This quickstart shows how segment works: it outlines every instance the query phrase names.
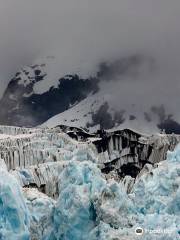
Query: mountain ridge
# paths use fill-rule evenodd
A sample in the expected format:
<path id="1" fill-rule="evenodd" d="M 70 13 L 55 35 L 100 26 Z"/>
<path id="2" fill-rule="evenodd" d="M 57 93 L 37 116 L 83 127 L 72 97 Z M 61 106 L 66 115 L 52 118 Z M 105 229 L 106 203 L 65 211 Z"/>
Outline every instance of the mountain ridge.
<path id="1" fill-rule="evenodd" d="M 85 77 L 79 73 L 79 75 L 74 72 L 63 75 L 59 73 L 58 65 L 55 58 L 49 57 L 30 66 L 22 68 L 9 83 L 7 88 L 0 102 L 0 124 L 33 127 L 41 125 L 51 127 L 61 124 L 78 127 L 87 128 L 92 132 L 98 129 L 119 129 L 130 128 L 142 132 L 150 133 L 159 132 L 165 129 L 166 133 L 180 133 L 180 123 L 174 119 L 174 115 L 166 110 L 165 105 L 157 103 L 156 105 L 142 106 L 141 108 L 133 103 L 128 105 L 124 102 L 118 102 L 118 87 L 121 86 L 121 79 L 125 77 L 138 77 L 138 73 L 141 68 L 152 68 L 153 64 L 152 59 L 147 59 L 141 56 L 131 56 L 109 63 L 100 63 L 98 72 L 92 76 Z M 109 84 L 114 86 L 114 92 L 108 92 L 108 86 L 104 91 L 103 84 Z M 113 98 L 116 98 L 116 104 L 114 105 Z M 117 82 L 119 85 L 116 87 Z"/>

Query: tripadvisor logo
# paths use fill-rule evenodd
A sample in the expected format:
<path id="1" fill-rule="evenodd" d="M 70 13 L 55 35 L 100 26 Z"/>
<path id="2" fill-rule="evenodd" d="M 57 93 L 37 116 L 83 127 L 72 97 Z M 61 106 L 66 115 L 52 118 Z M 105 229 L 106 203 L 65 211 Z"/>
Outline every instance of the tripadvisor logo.
<path id="1" fill-rule="evenodd" d="M 139 227 L 138 226 L 135 230 L 136 235 L 143 235 L 144 231 L 143 228 Z"/>

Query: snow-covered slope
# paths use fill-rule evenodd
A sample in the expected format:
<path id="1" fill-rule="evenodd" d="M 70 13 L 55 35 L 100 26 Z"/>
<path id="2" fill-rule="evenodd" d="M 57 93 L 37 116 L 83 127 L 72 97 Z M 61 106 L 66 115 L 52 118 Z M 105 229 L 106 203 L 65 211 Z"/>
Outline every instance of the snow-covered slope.
<path id="1" fill-rule="evenodd" d="M 146 96 L 150 93 L 141 91 L 146 88 L 142 84 L 148 84 L 148 81 L 144 80 L 152 71 L 152 60 L 141 56 L 130 56 L 110 63 L 103 63 L 97 68 L 96 72 L 83 71 L 83 66 L 62 72 L 57 59 L 52 57 L 48 57 L 37 61 L 32 65 L 28 67 L 23 67 L 10 82 L 0 102 L 0 124 L 32 127 L 41 125 L 51 127 L 61 124 L 72 126 L 87 128 L 92 132 L 100 128 L 107 129 L 120 129 L 129 128 L 138 131 L 149 133 L 154 133 L 165 129 L 167 133 L 180 133 L 179 114 L 174 111 L 173 101 L 168 101 L 166 94 L 160 103 L 157 96 L 146 100 Z M 159 87 L 158 80 L 151 83 L 155 89 Z M 131 82 L 131 88 L 129 88 L 126 82 Z M 140 84 L 139 89 L 137 89 L 137 79 Z M 153 74 L 152 78 L 157 79 Z"/>
<path id="2" fill-rule="evenodd" d="M 122 110 L 118 111 L 113 108 L 113 104 L 111 104 L 110 95 L 105 95 L 100 92 L 93 95 L 87 96 L 87 98 L 82 101 L 71 108 L 67 110 L 62 113 L 58 114 L 51 118 L 49 120 L 42 124 L 42 126 L 50 127 L 54 127 L 62 124 L 77 127 L 88 129 L 91 133 L 101 128 L 105 129 L 118 130 L 128 128 L 140 132 L 151 134 L 159 132 L 163 129 L 158 127 L 159 121 L 158 115 L 151 112 L 146 115 L 150 116 L 151 120 L 147 119 L 147 117 L 144 113 L 140 112 L 138 114 L 136 107 L 132 106 L 129 111 Z"/>

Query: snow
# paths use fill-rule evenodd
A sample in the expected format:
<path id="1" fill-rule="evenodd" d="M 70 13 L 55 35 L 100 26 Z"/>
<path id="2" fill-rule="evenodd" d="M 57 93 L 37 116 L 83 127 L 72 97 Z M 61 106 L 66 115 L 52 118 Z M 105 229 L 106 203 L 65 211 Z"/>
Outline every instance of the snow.
<path id="1" fill-rule="evenodd" d="M 137 89 L 137 82 L 131 74 L 127 76 L 119 76 L 123 79 L 112 79 L 108 81 L 101 80 L 98 85 L 99 89 L 99 93 L 92 96 L 89 96 L 78 104 L 71 106 L 68 110 L 53 117 L 43 124 L 51 127 L 60 124 L 65 124 L 78 127 L 86 127 L 88 123 L 92 124 L 92 112 L 96 113 L 100 106 L 105 102 L 109 103 L 109 108 L 108 112 L 114 116 L 115 111 L 124 112 L 123 117 L 126 120 L 121 124 L 116 123 L 113 130 L 129 128 L 150 134 L 160 131 L 157 125 L 167 120 L 175 120 L 178 124 L 180 117 L 178 111 L 175 111 L 174 100 L 170 103 L 167 96 L 171 97 L 172 94 L 168 93 L 169 89 L 166 89 L 160 103 L 158 98 L 159 94 L 152 98 L 151 92 L 157 91 L 158 87 L 161 88 L 161 84 L 158 79 L 159 76 L 152 75 L 156 80 L 153 85 L 151 81 L 144 81 L 147 77 L 144 73 L 144 64 L 149 66 L 149 58 L 145 58 L 137 68 L 143 70 L 138 77 L 140 86 Z M 31 65 L 33 66 L 22 67 L 13 80 L 17 80 L 19 85 L 23 85 L 25 88 L 22 96 L 28 98 L 33 94 L 43 95 L 38 97 L 44 98 L 43 92 L 44 93 L 48 92 L 51 88 L 56 88 L 61 86 L 60 78 L 63 78 L 71 80 L 71 75 L 76 74 L 84 79 L 89 79 L 94 76 L 97 76 L 98 66 L 89 66 L 88 62 L 82 61 L 77 67 L 77 62 L 73 60 L 73 64 L 71 62 L 71 57 L 67 59 L 61 56 L 61 60 L 57 57 L 50 56 L 38 59 Z M 157 112 L 152 111 L 153 107 L 157 108 L 161 106 L 163 111 L 163 103 L 166 108 L 164 112 L 163 120 Z M 13 93 L 8 96 L 13 101 L 17 100 L 13 94 Z M 90 128 L 91 132 L 98 129 L 99 125 L 93 126 L 95 127 Z M 131 80 L 131 88 L 129 88 L 129 84 L 126 84 Z M 17 110 L 19 106 L 18 104 L 13 110 Z M 40 71 L 40 73 L 36 75 L 35 71 Z M 143 85 L 146 92 L 142 91 Z M 37 75 L 43 77 L 38 79 Z M 149 91 L 150 88 L 153 91 Z"/>
<path id="2" fill-rule="evenodd" d="M 35 60 L 31 66 L 26 66 L 21 68 L 18 73 L 13 80 L 17 80 L 18 85 L 21 85 L 26 88 L 27 87 L 31 85 L 29 84 L 34 84 L 32 92 L 25 93 L 23 96 L 25 97 L 29 97 L 33 94 L 42 94 L 50 90 L 50 88 L 58 88 L 60 85 L 60 79 L 63 78 L 68 79 L 66 80 L 71 80 L 71 75 L 77 75 L 82 78 L 85 79 L 95 76 L 96 68 L 89 67 L 87 63 L 83 62 L 82 61 L 81 65 L 77 66 L 77 63 L 70 66 L 69 68 L 69 64 L 65 64 L 65 60 L 61 60 L 57 57 L 51 56 L 47 56 L 49 57 L 43 57 Z M 36 81 L 36 76 L 35 71 L 39 71 L 41 73 L 38 75 L 42 77 L 42 81 Z M 13 95 L 9 95 L 11 100 L 16 100 Z"/>
<path id="3" fill-rule="evenodd" d="M 40 60 L 36 60 L 35 65 L 38 64 L 42 65 L 42 62 L 44 67 L 42 67 L 45 73 L 45 77 L 44 77 L 43 81 L 38 82 L 34 85 L 33 89 L 35 94 L 43 94 L 43 93 L 48 91 L 51 87 L 57 88 L 59 84 L 59 81 L 58 81 L 61 77 L 61 75 L 58 68 L 56 60 L 52 57 L 48 57 Z"/>
<path id="4" fill-rule="evenodd" d="M 54 116 L 41 125 L 43 126 L 50 127 L 54 127 L 61 124 L 71 126 L 83 128 L 87 128 L 87 124 L 92 124 L 92 114 L 97 112 L 101 106 L 107 102 L 109 105 L 109 109 L 108 111 L 113 117 L 115 113 L 113 106 L 113 97 L 108 94 L 104 94 L 102 90 L 101 92 L 91 95 L 90 95 L 79 103 L 73 106 L 67 110 L 61 113 Z M 132 129 L 133 131 L 142 132 L 145 134 L 151 135 L 159 132 L 160 131 L 157 126 L 159 120 L 155 118 L 150 122 L 145 121 L 144 114 L 140 110 L 138 114 L 137 108 L 133 106 L 125 106 L 130 110 L 124 113 L 123 117 L 125 121 L 119 125 L 113 127 L 110 131 L 113 131 L 125 129 Z M 88 128 L 90 132 L 94 132 L 101 128 L 98 124 Z M 129 112 L 137 118 L 133 120 L 129 120 Z M 122 102 L 122 108 L 125 108 Z"/>
<path id="5" fill-rule="evenodd" d="M 52 127 L 60 124 L 64 124 L 79 127 L 87 127 L 87 125 L 92 123 L 92 113 L 96 113 L 100 107 L 106 102 L 108 103 L 109 107 L 108 112 L 114 117 L 115 112 L 123 112 L 123 117 L 124 121 L 119 124 L 117 120 L 113 130 L 129 128 L 143 133 L 151 134 L 160 131 L 158 124 L 166 120 L 170 120 L 170 116 L 172 115 L 172 119 L 178 123 L 179 119 L 178 111 L 174 112 L 174 107 L 173 102 L 171 103 L 167 102 L 167 96 L 165 93 L 161 102 L 158 106 L 159 99 L 155 98 L 150 97 L 149 87 L 148 89 L 146 85 L 146 93 L 141 90 L 146 76 L 142 72 L 139 77 L 144 79 L 139 83 L 143 84 L 137 90 L 137 82 L 133 80 L 133 76 L 124 76 L 125 79 L 120 81 L 116 80 L 104 81 L 100 81 L 98 85 L 99 89 L 98 93 L 88 97 L 84 100 L 71 106 L 68 110 L 53 117 L 42 125 Z M 23 97 L 29 98 L 33 94 L 40 94 L 43 99 L 44 95 L 42 94 L 47 92 L 52 88 L 59 88 L 61 85 L 60 79 L 64 78 L 71 81 L 71 75 L 76 74 L 84 79 L 89 79 L 97 74 L 97 66 L 90 69 L 84 61 L 79 66 L 72 64 L 71 67 L 66 63 L 67 59 L 60 60 L 56 57 L 49 56 L 36 60 L 31 66 L 22 68 L 13 80 L 17 80 L 19 85 L 23 85 L 25 87 Z M 163 107 L 163 102 L 166 107 L 164 110 L 164 119 L 161 119 L 157 112 L 152 111 L 153 107 Z M 90 128 L 91 132 L 95 131 L 101 127 L 98 124 Z M 9 96 L 12 101 L 16 100 L 14 95 L 10 94 Z M 131 90 L 127 82 L 131 80 L 132 85 Z M 155 83 L 153 86 L 154 90 L 158 89 Z M 19 106 L 18 105 L 12 110 L 17 110 Z M 148 96 L 149 100 L 147 101 L 146 95 Z M 36 74 L 37 70 L 41 73 Z M 37 76 L 41 77 L 39 80 Z"/>
<path id="6" fill-rule="evenodd" d="M 94 76 L 95 75 L 96 67 L 95 69 L 89 66 L 86 62 L 80 62 L 82 63 L 78 66 L 77 67 L 77 62 L 71 64 L 71 59 L 68 59 L 68 62 L 66 62 L 67 59 L 60 60 L 56 55 L 56 57 L 52 56 L 48 56 L 40 59 L 38 59 L 33 63 L 36 65 L 44 65 L 44 70 L 46 74 L 46 75 L 43 80 L 44 81 L 37 82 L 34 87 L 34 93 L 39 94 L 43 94 L 43 93 L 48 91 L 51 87 L 56 88 L 57 88 L 60 83 L 59 80 L 62 78 L 71 79 L 70 75 L 74 75 L 74 74 L 78 75 L 82 78 L 86 79 L 90 76 Z"/>
<path id="7" fill-rule="evenodd" d="M 106 99 L 105 95 L 103 98 L 102 96 L 97 94 L 98 95 L 92 95 L 88 96 L 85 100 L 83 100 L 78 104 L 68 110 L 64 111 L 64 112 L 57 115 L 51 118 L 46 122 L 41 125 L 44 127 L 54 127 L 58 125 L 62 124 L 70 126 L 80 127 L 86 127 L 86 124 L 92 122 L 92 111 L 96 112 L 100 107 L 106 100 Z M 91 132 L 96 129 L 94 129 L 90 128 Z"/>
<path id="8" fill-rule="evenodd" d="M 27 66 L 28 67 L 23 67 L 19 72 L 19 74 L 18 79 L 19 77 L 18 83 L 19 85 L 23 85 L 25 87 L 27 86 L 34 81 L 34 72 L 32 68 Z M 30 73 L 27 75 L 26 75 L 25 71 L 26 73 L 26 71 Z"/>

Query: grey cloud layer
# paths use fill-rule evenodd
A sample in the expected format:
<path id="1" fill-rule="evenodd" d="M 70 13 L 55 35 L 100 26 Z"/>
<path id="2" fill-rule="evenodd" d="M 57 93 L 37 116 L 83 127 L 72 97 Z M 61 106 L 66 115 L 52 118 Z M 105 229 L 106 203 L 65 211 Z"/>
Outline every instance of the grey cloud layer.
<path id="1" fill-rule="evenodd" d="M 122 89 L 129 91 L 129 95 L 130 101 L 140 101 L 133 93 L 135 87 L 140 92 L 145 92 L 146 97 L 150 99 L 153 97 L 147 93 L 156 89 L 154 99 L 161 104 L 166 104 L 166 101 L 171 101 L 171 108 L 176 109 L 175 97 L 172 95 L 177 95 L 180 89 L 179 79 L 180 51 L 180 30 L 179 26 L 180 18 L 180 0 L 174 0 L 99 0 L 33 0 L 29 1 L 19 0 L 0 0 L 0 31 L 1 35 L 0 46 L 0 68 L 1 94 L 6 84 L 17 69 L 23 65 L 29 64 L 35 59 L 40 56 L 58 54 L 61 63 L 68 65 L 69 72 L 74 64 L 78 65 L 85 62 L 90 66 L 94 66 L 101 62 L 113 59 L 120 59 L 121 57 L 139 54 L 152 57 L 156 62 L 159 73 L 155 77 L 147 76 L 148 82 L 141 77 L 136 86 L 132 85 L 131 81 L 127 81 L 126 86 Z M 168 100 L 163 96 L 168 93 Z"/>

